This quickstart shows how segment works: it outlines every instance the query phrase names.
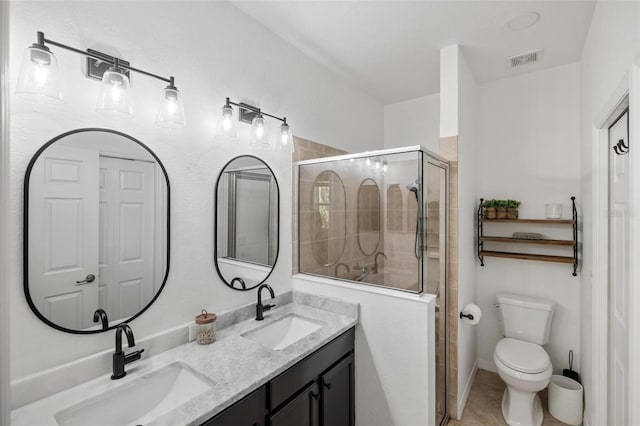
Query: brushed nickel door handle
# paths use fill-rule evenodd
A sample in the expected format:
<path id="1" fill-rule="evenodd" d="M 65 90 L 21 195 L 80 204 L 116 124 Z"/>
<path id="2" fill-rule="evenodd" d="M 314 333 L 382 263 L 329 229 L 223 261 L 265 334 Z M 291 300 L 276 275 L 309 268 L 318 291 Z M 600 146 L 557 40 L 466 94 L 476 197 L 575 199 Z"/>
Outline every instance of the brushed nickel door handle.
<path id="1" fill-rule="evenodd" d="M 81 285 L 90 283 L 94 281 L 96 277 L 92 274 L 88 274 L 90 275 L 87 275 L 85 280 L 80 281 L 76 281 L 77 286 L 78 285 Z"/>

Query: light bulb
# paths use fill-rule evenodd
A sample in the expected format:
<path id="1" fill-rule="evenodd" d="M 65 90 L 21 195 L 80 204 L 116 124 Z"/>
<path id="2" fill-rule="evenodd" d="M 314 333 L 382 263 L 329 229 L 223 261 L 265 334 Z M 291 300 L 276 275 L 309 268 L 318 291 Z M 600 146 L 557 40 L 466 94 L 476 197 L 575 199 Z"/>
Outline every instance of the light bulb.
<path id="1" fill-rule="evenodd" d="M 280 127 L 280 137 L 277 146 L 276 145 L 277 150 L 283 150 L 281 151 L 287 150 L 293 152 L 294 150 L 292 136 L 292 132 L 290 126 L 287 124 L 285 116 L 283 123 Z"/>
<path id="2" fill-rule="evenodd" d="M 259 113 L 252 121 L 252 130 L 250 142 L 250 145 L 258 145 L 269 146 L 270 142 L 267 133 L 263 116 Z"/>
<path id="3" fill-rule="evenodd" d="M 33 73 L 34 81 L 40 86 L 44 86 L 46 83 L 48 79 L 49 75 L 49 71 L 47 67 L 43 64 L 37 64 L 36 68 L 34 70 L 34 75 Z"/>
<path id="4" fill-rule="evenodd" d="M 217 125 L 216 138 L 230 140 L 234 140 L 238 139 L 238 129 L 236 123 L 233 119 L 233 109 L 230 104 L 225 104 L 222 108 L 222 116 Z"/>
<path id="5" fill-rule="evenodd" d="M 122 91 L 121 84 L 120 82 L 114 82 L 112 83 L 111 94 L 111 99 L 113 103 L 118 104 L 120 103 L 123 97 Z"/>
<path id="6" fill-rule="evenodd" d="M 165 127 L 185 127 L 184 112 L 184 107 L 182 101 L 182 96 L 173 84 L 173 79 L 171 79 L 171 83 L 164 89 L 164 97 L 157 115 L 156 123 L 160 126 Z"/>

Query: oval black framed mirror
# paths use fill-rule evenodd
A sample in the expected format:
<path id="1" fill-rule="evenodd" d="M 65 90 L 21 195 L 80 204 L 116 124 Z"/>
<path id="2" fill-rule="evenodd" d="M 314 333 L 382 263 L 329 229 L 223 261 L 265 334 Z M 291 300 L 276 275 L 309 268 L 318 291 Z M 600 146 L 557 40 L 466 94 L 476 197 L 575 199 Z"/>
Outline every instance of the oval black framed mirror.
<path id="1" fill-rule="evenodd" d="M 333 266 L 339 262 L 345 250 L 347 237 L 346 189 L 340 176 L 332 170 L 325 170 L 317 175 L 314 181 L 311 202 L 313 213 L 313 218 L 311 223 L 312 249 L 315 260 L 318 264 L 324 267 Z"/>
<path id="2" fill-rule="evenodd" d="M 379 187 L 373 178 L 366 178 L 361 183 L 358 189 L 357 200 L 357 238 L 360 251 L 367 256 L 374 254 L 379 244 L 381 235 L 381 197 Z"/>
<path id="3" fill-rule="evenodd" d="M 215 191 L 215 224 L 214 257 L 217 272 L 223 281 L 231 288 L 242 291 L 248 291 L 263 283 L 270 275 L 277 261 L 279 250 L 279 185 L 271 168 L 260 158 L 250 155 L 242 155 L 232 159 L 224 166 L 217 179 Z"/>
<path id="4" fill-rule="evenodd" d="M 109 129 L 86 128 L 69 131 L 54 138 L 41 147 L 32 158 L 26 171 L 24 187 L 24 290 L 29 305 L 38 318 L 50 326 L 62 331 L 79 334 L 96 333 L 115 328 L 118 324 L 135 319 L 151 306 L 164 288 L 169 273 L 170 211 L 170 182 L 164 166 L 155 153 L 140 141 L 124 133 Z"/>

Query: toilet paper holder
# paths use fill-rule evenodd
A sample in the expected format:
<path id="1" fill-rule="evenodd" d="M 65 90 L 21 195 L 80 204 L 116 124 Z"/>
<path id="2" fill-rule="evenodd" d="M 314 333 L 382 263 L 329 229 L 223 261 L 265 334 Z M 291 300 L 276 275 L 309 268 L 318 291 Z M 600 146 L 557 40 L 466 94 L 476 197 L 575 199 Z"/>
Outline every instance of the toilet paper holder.
<path id="1" fill-rule="evenodd" d="M 464 312 L 460 312 L 459 317 L 461 320 L 464 317 L 470 319 L 468 320 L 473 320 L 474 318 L 473 314 L 465 314 Z"/>

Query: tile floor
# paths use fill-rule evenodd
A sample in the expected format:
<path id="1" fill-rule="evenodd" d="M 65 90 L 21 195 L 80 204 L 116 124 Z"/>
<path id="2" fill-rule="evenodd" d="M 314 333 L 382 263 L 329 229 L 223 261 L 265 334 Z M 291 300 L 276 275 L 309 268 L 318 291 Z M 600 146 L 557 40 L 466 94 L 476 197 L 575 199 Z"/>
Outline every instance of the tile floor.
<path id="1" fill-rule="evenodd" d="M 501 403 L 502 397 L 505 387 L 504 383 L 497 374 L 483 370 L 478 370 L 461 420 L 450 420 L 447 426 L 491 426 L 506 425 L 502 416 L 501 409 Z M 544 415 L 543 426 L 556 426 L 567 425 L 559 421 L 550 415 L 547 409 L 547 391 L 543 390 L 540 394 L 544 411 Z"/>

